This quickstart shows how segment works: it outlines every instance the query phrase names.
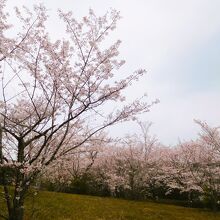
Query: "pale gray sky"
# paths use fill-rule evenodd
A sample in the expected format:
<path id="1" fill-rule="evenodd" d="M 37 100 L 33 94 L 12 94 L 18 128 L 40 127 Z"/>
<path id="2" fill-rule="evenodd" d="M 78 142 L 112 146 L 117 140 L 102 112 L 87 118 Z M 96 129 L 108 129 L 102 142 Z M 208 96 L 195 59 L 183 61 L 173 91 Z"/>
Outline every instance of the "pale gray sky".
<path id="1" fill-rule="evenodd" d="M 137 97 L 147 92 L 149 96 L 149 101 L 159 97 L 161 103 L 153 107 L 150 113 L 143 115 L 140 119 L 154 122 L 151 132 L 157 135 L 160 141 L 166 144 L 173 144 L 177 143 L 178 139 L 187 140 L 195 137 L 199 129 L 194 123 L 193 118 L 207 121 L 211 125 L 215 126 L 220 125 L 220 15 L 219 11 L 220 5 L 220 0 L 111 0 L 107 1 L 99 0 L 64 0 L 60 1 L 48 0 L 43 1 L 33 0 L 8 0 L 8 8 L 12 8 L 15 5 L 20 6 L 24 4 L 30 7 L 35 3 L 43 2 L 49 10 L 50 17 L 48 25 L 55 38 L 62 37 L 63 30 L 61 31 L 62 26 L 59 22 L 56 16 L 58 7 L 64 10 L 72 10 L 77 17 L 81 17 L 87 14 L 89 7 L 102 16 L 110 7 L 120 10 L 122 18 L 115 33 L 112 35 L 112 39 L 122 39 L 121 55 L 126 61 L 126 65 L 120 71 L 130 73 L 140 67 L 145 69 L 149 72 L 138 84 L 127 91 L 128 100 Z M 111 133 L 115 134 L 131 133 L 136 131 L 137 127 L 130 123 L 119 127 L 115 127 Z"/>

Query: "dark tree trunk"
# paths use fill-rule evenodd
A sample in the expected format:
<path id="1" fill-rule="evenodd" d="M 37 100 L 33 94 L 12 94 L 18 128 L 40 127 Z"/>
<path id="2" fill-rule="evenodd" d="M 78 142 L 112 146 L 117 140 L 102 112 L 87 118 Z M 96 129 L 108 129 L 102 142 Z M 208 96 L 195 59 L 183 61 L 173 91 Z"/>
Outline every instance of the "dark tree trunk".
<path id="1" fill-rule="evenodd" d="M 214 191 L 212 198 L 213 196 L 212 201 L 212 211 L 215 212 L 217 211 L 217 196 L 216 196 Z"/>
<path id="2" fill-rule="evenodd" d="M 24 197 L 26 190 L 27 192 L 27 186 L 23 183 L 25 183 L 25 177 L 23 173 L 21 171 L 21 167 L 17 167 L 16 169 L 15 176 L 15 186 L 13 198 L 12 207 L 9 213 L 9 220 L 23 220 L 24 218 Z M 24 152 L 25 144 L 23 139 L 21 138 L 18 142 L 18 156 L 17 161 L 22 164 L 24 160 Z"/>
<path id="3" fill-rule="evenodd" d="M 18 205 L 20 206 L 14 207 L 14 208 L 10 214 L 9 215 L 9 220 L 23 220 L 24 218 L 24 210 L 23 205 Z"/>
<path id="4" fill-rule="evenodd" d="M 24 198 L 25 198 L 24 196 L 27 189 L 27 188 L 23 189 L 22 191 L 18 191 L 14 193 L 13 206 L 9 214 L 9 220 L 23 220 L 24 218 Z"/>

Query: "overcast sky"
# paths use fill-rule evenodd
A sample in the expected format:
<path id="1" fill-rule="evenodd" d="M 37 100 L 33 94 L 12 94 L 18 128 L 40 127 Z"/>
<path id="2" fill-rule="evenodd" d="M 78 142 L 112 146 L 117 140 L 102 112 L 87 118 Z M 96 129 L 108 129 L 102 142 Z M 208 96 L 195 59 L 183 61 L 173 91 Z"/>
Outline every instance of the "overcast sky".
<path id="1" fill-rule="evenodd" d="M 24 4 L 30 6 L 34 3 L 43 2 L 49 10 L 50 18 L 48 25 L 56 38 L 62 37 L 63 32 L 59 30 L 56 15 L 58 7 L 64 10 L 72 10 L 77 17 L 81 17 L 87 14 L 90 7 L 96 12 L 101 15 L 105 13 L 109 8 L 114 8 L 120 11 L 122 18 L 112 38 L 122 39 L 121 56 L 126 60 L 126 64 L 120 71 L 131 73 L 133 71 L 139 68 L 145 68 L 148 72 L 146 76 L 140 82 L 126 92 L 129 99 L 139 96 L 146 92 L 149 94 L 149 100 L 160 99 L 160 103 L 153 107 L 150 112 L 142 116 L 140 119 L 153 122 L 151 133 L 156 134 L 159 140 L 165 144 L 173 144 L 177 143 L 178 139 L 185 140 L 194 139 L 199 130 L 197 126 L 194 124 L 193 119 L 198 119 L 203 120 L 213 126 L 220 126 L 220 15 L 219 11 L 220 7 L 220 0 L 110 0 L 106 1 L 100 0 L 64 0 L 60 1 L 48 0 L 43 1 L 33 0 L 8 0 L 8 7 L 11 8 L 15 5 L 20 5 Z M 129 132 L 131 133 L 136 131 L 137 127 L 132 124 L 128 125 L 122 125 L 110 132 L 117 135 L 120 129 L 121 134 Z"/>

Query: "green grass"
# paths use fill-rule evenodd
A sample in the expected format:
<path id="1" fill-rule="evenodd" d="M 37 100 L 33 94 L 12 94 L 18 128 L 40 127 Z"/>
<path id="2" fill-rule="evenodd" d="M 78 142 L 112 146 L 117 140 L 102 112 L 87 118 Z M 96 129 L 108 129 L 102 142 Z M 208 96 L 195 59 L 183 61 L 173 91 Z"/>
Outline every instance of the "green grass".
<path id="1" fill-rule="evenodd" d="M 41 192 L 35 197 L 34 214 L 31 218 L 31 213 L 33 209 L 30 197 L 25 205 L 26 213 L 25 220 L 95 220 L 185 220 L 216 220 L 220 219 L 220 213 L 213 213 L 208 211 L 197 209 L 187 208 L 171 205 L 148 202 L 132 201 L 117 199 L 96 197 L 90 196 L 75 195 L 51 192 Z"/>

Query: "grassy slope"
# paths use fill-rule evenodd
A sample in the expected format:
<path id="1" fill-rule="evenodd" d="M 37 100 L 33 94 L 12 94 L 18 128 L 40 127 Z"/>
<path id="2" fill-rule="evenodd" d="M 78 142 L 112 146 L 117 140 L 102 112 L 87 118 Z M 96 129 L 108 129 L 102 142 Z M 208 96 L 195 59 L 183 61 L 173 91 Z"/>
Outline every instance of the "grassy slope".
<path id="1" fill-rule="evenodd" d="M 32 209 L 31 205 L 30 198 L 25 207 L 26 209 L 26 216 L 25 220 L 87 220 L 157 220 L 204 220 L 216 220 L 220 219 L 220 213 L 216 214 L 209 212 L 204 211 L 197 209 L 193 209 L 175 206 L 171 205 L 159 204 L 147 202 L 142 202 L 122 200 L 118 199 L 95 197 L 49 192 L 41 192 L 35 199 L 35 213 L 33 217 L 30 216 L 31 210 Z"/>
<path id="2" fill-rule="evenodd" d="M 193 209 L 169 205 L 159 204 L 146 202 L 142 202 L 122 200 L 109 198 L 105 198 L 86 196 L 74 195 L 58 193 L 48 192 L 41 192 L 37 199 L 35 207 L 37 210 L 34 219 L 39 219 L 50 220 L 52 219 L 61 220 L 88 220 L 92 219 L 101 220 L 121 220 L 125 219 L 134 220 L 144 219 L 155 220 L 172 220 L 176 219 L 181 220 L 185 219 L 190 220 L 209 220 L 220 219 L 220 213 L 216 214 L 209 212 L 202 211 L 197 209 Z"/>

